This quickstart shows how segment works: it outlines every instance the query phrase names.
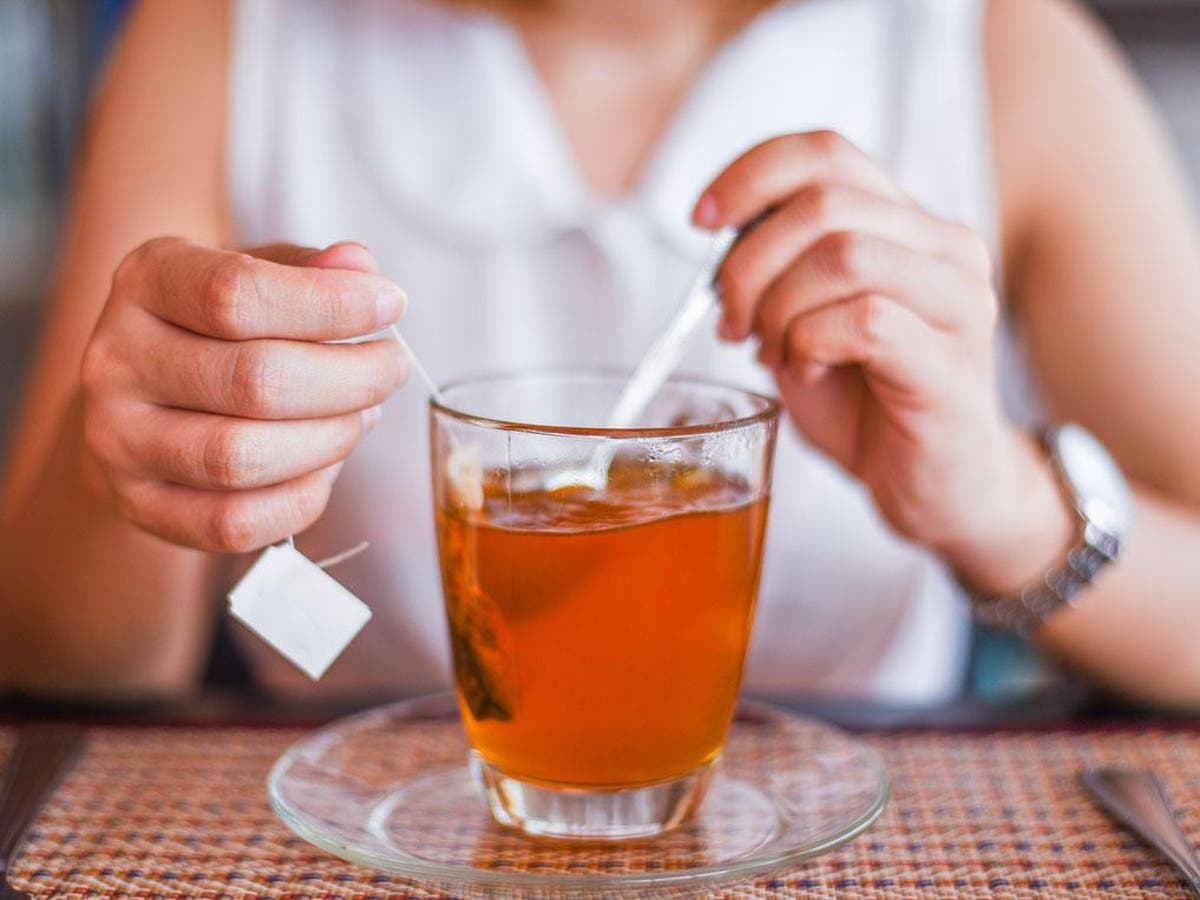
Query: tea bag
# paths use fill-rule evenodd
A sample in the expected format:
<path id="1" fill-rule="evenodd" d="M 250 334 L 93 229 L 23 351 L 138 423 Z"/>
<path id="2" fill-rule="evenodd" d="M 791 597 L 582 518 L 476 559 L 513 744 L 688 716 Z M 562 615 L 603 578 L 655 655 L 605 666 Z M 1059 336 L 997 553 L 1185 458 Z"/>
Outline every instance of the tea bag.
<path id="1" fill-rule="evenodd" d="M 512 664 L 512 639 L 503 618 L 499 614 L 493 600 L 479 591 L 464 597 L 448 597 L 447 610 L 450 623 L 451 648 L 458 686 L 475 720 L 510 721 L 517 702 L 518 687 Z"/>
<path id="2" fill-rule="evenodd" d="M 451 646 L 458 687 L 476 721 L 494 719 L 509 720 L 515 707 L 515 686 L 512 670 L 512 639 L 505 619 L 495 600 L 480 587 L 475 569 L 477 533 L 467 524 L 479 518 L 486 501 L 484 475 L 478 446 L 466 443 L 452 446 L 445 462 L 445 518 L 440 520 L 439 540 L 442 550 L 443 580 Z"/>
<path id="3" fill-rule="evenodd" d="M 477 533 L 464 522 L 474 516 L 468 508 L 459 507 L 457 512 L 439 520 L 439 539 L 442 549 L 442 571 L 450 640 L 457 685 L 475 720 L 510 720 L 518 699 L 514 667 L 514 643 L 507 621 L 495 599 L 482 589 L 477 568 Z"/>
<path id="4" fill-rule="evenodd" d="M 484 508 L 484 495 L 483 474 L 478 447 L 471 445 L 463 445 L 453 449 L 449 455 L 446 466 L 449 494 L 454 506 L 465 511 L 477 512 Z"/>

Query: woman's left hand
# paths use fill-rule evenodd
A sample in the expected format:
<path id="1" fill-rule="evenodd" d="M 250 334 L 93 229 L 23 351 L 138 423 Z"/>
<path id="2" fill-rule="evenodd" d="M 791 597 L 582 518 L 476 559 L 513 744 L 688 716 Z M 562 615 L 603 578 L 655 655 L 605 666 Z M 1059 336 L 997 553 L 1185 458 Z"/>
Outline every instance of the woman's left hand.
<path id="1" fill-rule="evenodd" d="M 1054 560 L 1070 540 L 1069 519 L 1046 466 L 1031 439 L 1012 428 L 1000 411 L 993 366 L 993 340 L 998 307 L 987 244 L 967 227 L 935 217 L 905 196 L 867 156 L 835 133 L 819 132 L 778 137 L 751 149 L 722 172 L 697 202 L 694 219 L 702 227 L 738 226 L 759 219 L 735 244 L 716 279 L 723 306 L 721 336 L 728 340 L 759 339 L 759 360 L 773 371 L 791 418 L 805 437 L 863 483 L 890 524 L 900 534 L 940 552 L 983 590 L 1014 590 Z"/>

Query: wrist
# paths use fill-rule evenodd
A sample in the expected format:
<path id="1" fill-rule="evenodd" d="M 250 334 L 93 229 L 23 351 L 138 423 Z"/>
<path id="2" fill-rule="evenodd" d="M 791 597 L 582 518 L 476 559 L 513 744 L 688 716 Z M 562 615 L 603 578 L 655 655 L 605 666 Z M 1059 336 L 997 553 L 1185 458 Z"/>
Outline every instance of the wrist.
<path id="1" fill-rule="evenodd" d="M 955 569 L 961 581 L 974 592 L 986 596 L 1006 596 L 1018 594 L 1026 585 L 1034 583 L 1063 561 L 1078 537 L 1078 517 L 1062 491 L 1047 453 L 1035 436 L 1010 429 L 994 464 L 969 529 L 941 550 L 944 560 Z"/>

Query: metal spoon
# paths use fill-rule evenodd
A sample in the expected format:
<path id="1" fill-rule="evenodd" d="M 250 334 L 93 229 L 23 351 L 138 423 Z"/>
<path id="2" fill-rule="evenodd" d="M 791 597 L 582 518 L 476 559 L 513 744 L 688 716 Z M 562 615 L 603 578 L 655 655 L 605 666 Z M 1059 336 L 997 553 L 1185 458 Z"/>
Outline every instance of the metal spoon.
<path id="1" fill-rule="evenodd" d="M 1200 860 L 1184 835 L 1173 812 L 1164 787 L 1152 771 L 1120 768 L 1089 768 L 1080 773 L 1080 782 L 1109 813 L 1156 848 L 1178 868 L 1194 891 L 1200 896 Z"/>

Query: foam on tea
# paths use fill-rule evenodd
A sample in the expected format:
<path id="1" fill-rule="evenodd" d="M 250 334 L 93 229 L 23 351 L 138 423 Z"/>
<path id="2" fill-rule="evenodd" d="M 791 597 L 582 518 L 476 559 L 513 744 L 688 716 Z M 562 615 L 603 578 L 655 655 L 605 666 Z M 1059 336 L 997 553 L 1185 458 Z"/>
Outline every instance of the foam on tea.
<path id="1" fill-rule="evenodd" d="M 514 777 L 572 785 L 631 785 L 689 772 L 715 758 L 734 709 L 753 613 L 767 502 L 735 477 L 695 466 L 616 459 L 600 492 L 582 486 L 514 491 L 511 480 L 501 472 L 482 472 L 482 504 L 474 510 L 453 503 L 437 510 L 442 570 L 460 703 L 471 742 L 490 764 Z"/>

